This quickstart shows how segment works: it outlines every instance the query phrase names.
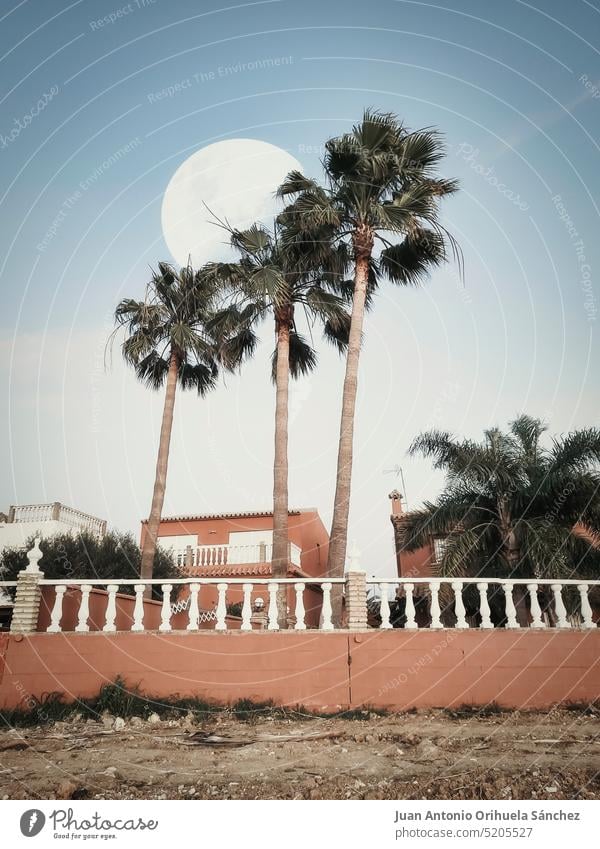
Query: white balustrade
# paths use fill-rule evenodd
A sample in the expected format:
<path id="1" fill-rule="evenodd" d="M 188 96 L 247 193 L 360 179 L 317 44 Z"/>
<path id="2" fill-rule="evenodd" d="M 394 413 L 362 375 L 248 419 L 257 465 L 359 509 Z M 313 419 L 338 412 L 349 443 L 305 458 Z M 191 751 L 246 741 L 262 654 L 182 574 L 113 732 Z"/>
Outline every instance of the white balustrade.
<path id="1" fill-rule="evenodd" d="M 200 589 L 200 584 L 196 583 L 190 583 L 190 595 L 188 619 L 189 619 L 186 630 L 191 631 L 197 631 L 199 627 L 199 619 L 200 613 L 199 608 L 198 597 Z"/>
<path id="2" fill-rule="evenodd" d="M 481 629 L 493 629 L 493 624 L 490 617 L 490 609 L 487 595 L 488 587 L 488 582 L 479 582 L 476 584 L 479 594 L 479 611 L 481 618 Z"/>
<path id="3" fill-rule="evenodd" d="M 88 621 L 89 617 L 89 598 L 92 587 L 89 585 L 83 585 L 81 588 L 81 598 L 78 615 L 78 623 L 74 630 L 78 632 L 89 632 L 89 627 Z"/>
<path id="4" fill-rule="evenodd" d="M 252 630 L 251 617 L 252 613 L 251 600 L 251 596 L 253 588 L 253 584 L 249 583 L 243 583 L 243 597 L 242 616 L 241 631 L 248 631 Z"/>
<path id="5" fill-rule="evenodd" d="M 144 626 L 143 622 L 144 618 L 144 602 L 143 598 L 146 586 L 143 584 L 137 584 L 134 586 L 135 594 L 135 602 L 133 616 L 133 622 L 131 630 L 135 632 L 140 632 L 144 630 Z"/>
<path id="6" fill-rule="evenodd" d="M 200 569 L 219 566 L 270 563 L 272 559 L 272 543 L 259 543 L 248 545 L 228 545 L 230 544 L 189 546 L 184 549 L 171 549 L 176 562 L 179 567 L 183 568 L 189 565 Z M 288 555 L 291 564 L 300 567 L 302 551 L 298 545 L 290 542 Z M 158 541 L 168 545 L 168 538 L 164 537 Z"/>
<path id="7" fill-rule="evenodd" d="M 62 618 L 63 598 L 67 588 L 65 585 L 57 585 L 55 591 L 56 592 L 55 599 L 51 616 L 51 621 L 47 629 L 47 632 L 52 633 L 57 633 L 61 631 L 60 623 Z"/>
<path id="8" fill-rule="evenodd" d="M 462 596 L 462 589 L 463 585 L 461 581 L 453 581 L 451 584 L 454 594 L 455 600 L 455 615 L 457 620 L 455 626 L 458 629 L 468 629 L 469 626 L 465 616 L 466 613 Z"/>
<path id="9" fill-rule="evenodd" d="M 504 581 L 502 585 L 505 598 L 505 608 L 506 624 L 507 628 L 512 629 L 519 628 L 519 626 L 516 615 L 516 610 L 513 598 L 513 582 L 509 581 Z"/>
<path id="10" fill-rule="evenodd" d="M 332 620 L 331 592 L 332 586 L 331 582 L 325 582 L 321 585 L 323 594 L 322 598 L 321 619 L 320 629 L 326 631 L 334 630 L 334 626 Z"/>
<path id="11" fill-rule="evenodd" d="M 557 628 L 572 628 L 567 618 L 567 613 L 562 596 L 562 584 L 554 583 L 550 585 L 554 598 L 554 606 L 557 619 Z"/>
<path id="12" fill-rule="evenodd" d="M 163 584 L 161 588 L 163 597 L 162 599 L 161 614 L 161 622 L 158 630 L 162 632 L 167 632 L 171 631 L 171 603 L 170 601 L 172 589 L 172 584 Z"/>
<path id="13" fill-rule="evenodd" d="M 107 606 L 105 616 L 105 623 L 103 629 L 104 632 L 116 632 L 116 627 L 115 623 L 116 619 L 116 594 L 118 590 L 118 585 L 114 584 L 109 584 L 107 587 L 108 593 Z"/>
<path id="14" fill-rule="evenodd" d="M 535 629 L 543 629 L 546 627 L 543 619 L 541 610 L 538 599 L 538 583 L 531 583 L 526 585 L 529 593 L 530 603 L 531 627 Z"/>
<path id="15" fill-rule="evenodd" d="M 303 594 L 305 589 L 305 583 L 299 582 L 294 584 L 295 594 L 295 617 L 296 621 L 295 626 L 295 630 L 306 630 L 305 615 L 305 610 L 303 598 Z"/>
<path id="16" fill-rule="evenodd" d="M 221 583 L 217 584 L 218 596 L 216 611 L 216 621 L 215 630 L 226 630 L 227 626 L 226 619 L 227 612 L 226 607 L 226 603 L 227 583 Z"/>
<path id="17" fill-rule="evenodd" d="M 542 629 L 547 627 L 538 599 L 538 591 L 542 585 L 552 590 L 557 629 L 576 627 L 570 623 L 562 594 L 563 589 L 568 585 L 577 590 L 580 597 L 581 629 L 594 629 L 598 627 L 589 594 L 592 587 L 600 588 L 600 581 L 580 581 L 568 579 L 561 583 L 548 580 L 528 581 L 524 579 L 492 579 L 480 580 L 476 578 L 447 579 L 441 578 L 402 578 L 395 580 L 368 579 L 366 588 L 378 591 L 380 599 L 381 630 L 391 627 L 387 600 L 390 586 L 397 587 L 406 599 L 406 630 L 418 627 L 414 611 L 417 588 L 421 585 L 429 591 L 429 629 L 442 629 L 439 592 L 442 584 L 449 583 L 453 591 L 456 622 L 453 627 L 457 629 L 468 629 L 467 613 L 462 593 L 466 586 L 472 585 L 477 589 L 479 598 L 478 609 L 480 620 L 479 628 L 489 630 L 499 627 L 493 623 L 490 600 L 504 598 L 505 624 L 508 629 L 532 628 Z M 515 599 L 515 592 L 525 601 L 526 595 L 520 596 L 528 592 L 530 600 L 530 624 L 520 624 Z M 473 616 L 477 611 L 469 608 L 468 615 Z M 488 600 L 489 587 L 494 588 Z"/>
<path id="18" fill-rule="evenodd" d="M 147 618 L 155 623 L 156 612 L 160 612 L 160 622 L 151 626 L 164 633 L 172 632 L 174 615 L 187 613 L 186 625 L 175 626 L 197 633 L 204 624 L 217 631 L 225 631 L 230 627 L 241 627 L 242 632 L 253 629 L 253 598 L 262 599 L 266 616 L 265 627 L 272 632 L 280 629 L 277 600 L 282 589 L 295 595 L 293 628 L 299 631 L 308 630 L 305 591 L 312 586 L 321 589 L 320 630 L 333 631 L 332 594 L 334 585 L 343 586 L 342 579 L 299 578 L 273 579 L 253 578 L 251 582 L 246 579 L 229 578 L 225 581 L 214 578 L 175 578 L 164 584 L 159 581 L 124 580 L 119 584 L 101 580 L 74 581 L 68 584 L 41 578 L 40 585 L 54 588 L 55 593 L 47 632 L 58 633 L 66 628 L 84 634 L 97 627 L 90 619 L 90 607 L 93 587 L 104 588 L 106 592 L 103 632 L 114 633 L 117 629 L 117 598 L 120 585 L 132 605 L 131 592 L 135 592 L 131 632 L 146 631 L 145 612 L 152 611 Z M 505 614 L 504 624 L 509 629 L 579 628 L 588 630 L 599 627 L 591 589 L 600 590 L 600 581 L 523 579 L 433 578 L 367 579 L 368 598 L 377 597 L 382 631 L 398 627 L 391 617 L 391 595 L 405 599 L 403 626 L 406 630 L 420 630 L 416 611 L 422 609 L 429 629 L 449 628 L 490 630 L 500 626 L 503 607 Z M 445 625 L 442 621 L 440 588 L 444 585 L 453 589 L 455 625 Z M 236 601 L 242 598 L 241 622 L 237 616 L 230 621 L 227 614 L 228 591 L 233 588 Z M 206 599 L 215 598 L 212 594 L 217 591 L 216 607 L 203 610 L 200 605 L 202 585 L 213 587 Z M 74 624 L 70 604 L 67 615 L 63 597 L 71 590 L 80 599 Z M 542 589 L 551 594 L 550 621 L 544 614 L 539 600 Z M 162 586 L 162 598 L 160 603 L 144 596 L 151 586 Z M 529 622 L 519 621 L 519 605 L 527 600 L 527 593 L 529 597 Z M 175 587 L 184 597 L 181 602 L 170 603 Z M 468 586 L 477 592 L 463 593 Z M 8 583 L 0 581 L 0 591 Z M 100 596 L 94 596 L 96 605 Z"/>
<path id="19" fill-rule="evenodd" d="M 269 598 L 268 617 L 268 625 L 267 630 L 275 631 L 279 630 L 277 598 L 278 586 L 276 582 L 270 582 L 268 585 Z"/>
<path id="20" fill-rule="evenodd" d="M 380 607 L 381 627 L 383 629 L 390 629 L 393 627 L 390 620 L 390 608 L 388 596 L 388 588 L 387 584 L 379 584 L 380 594 Z"/>

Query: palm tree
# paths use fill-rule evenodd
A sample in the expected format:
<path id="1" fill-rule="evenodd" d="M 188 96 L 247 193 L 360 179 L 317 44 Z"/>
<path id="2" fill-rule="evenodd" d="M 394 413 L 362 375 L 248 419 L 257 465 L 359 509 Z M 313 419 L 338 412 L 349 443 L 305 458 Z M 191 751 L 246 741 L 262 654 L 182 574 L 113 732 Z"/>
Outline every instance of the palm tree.
<path id="1" fill-rule="evenodd" d="M 455 439 L 448 433 L 435 430 L 422 434 L 414 440 L 409 453 L 432 458 L 434 467 L 447 473 L 444 491 L 435 502 L 426 502 L 422 510 L 408 514 L 405 521 L 405 548 L 414 551 L 436 536 L 445 538 L 440 569 L 442 575 L 485 575 L 499 577 L 546 578 L 570 576 L 573 572 L 582 577 L 591 570 L 597 572 L 600 520 L 600 429 L 591 428 L 575 431 L 552 441 L 549 448 L 542 445 L 541 438 L 547 427 L 539 420 L 523 414 L 510 423 L 508 434 L 496 428 L 485 431 L 483 442 Z"/>
<path id="2" fill-rule="evenodd" d="M 457 255 L 456 243 L 439 222 L 439 200 L 457 190 L 457 182 L 436 178 L 436 169 L 445 152 L 438 132 L 430 130 L 409 132 L 395 115 L 366 110 L 362 121 L 350 133 L 328 140 L 323 164 L 326 178 L 325 188 L 298 172 L 291 172 L 279 189 L 279 196 L 295 199 L 282 215 L 288 231 L 311 240 L 315 229 L 329 228 L 332 242 L 353 266 L 353 278 L 340 285 L 353 299 L 343 394 L 335 498 L 328 559 L 328 574 L 337 577 L 344 574 L 353 452 L 353 434 L 359 360 L 365 307 L 381 281 L 386 279 L 395 284 L 410 285 L 421 283 L 432 268 L 446 260 L 448 242 Z M 376 256 L 375 244 L 383 248 Z"/>
<path id="3" fill-rule="evenodd" d="M 316 352 L 307 339 L 297 329 L 298 314 L 302 312 L 311 326 L 317 321 L 321 323 L 324 337 L 343 351 L 347 341 L 349 318 L 343 299 L 329 290 L 329 277 L 336 260 L 332 253 L 326 261 L 326 252 L 300 240 L 282 239 L 281 226 L 275 225 L 272 231 L 255 223 L 250 229 L 241 231 L 228 227 L 232 246 L 240 256 L 239 262 L 230 263 L 210 263 L 201 272 L 229 292 L 230 302 L 218 312 L 209 327 L 222 340 L 222 357 L 231 368 L 253 354 L 258 340 L 255 327 L 270 314 L 274 320 L 276 344 L 272 359 L 272 377 L 276 388 L 274 454 L 272 571 L 275 578 L 286 578 L 289 564 L 288 523 L 288 399 L 289 377 L 297 378 L 314 370 L 317 361 Z M 287 624 L 287 606 L 285 586 L 278 591 L 278 619 L 280 627 L 285 628 Z"/>
<path id="4" fill-rule="evenodd" d="M 137 377 L 153 389 L 165 388 L 165 395 L 152 502 L 143 542 L 140 575 L 143 580 L 151 578 L 165 491 L 174 408 L 177 384 L 183 389 L 194 389 L 202 396 L 215 387 L 218 375 L 218 348 L 213 337 L 207 329 L 207 323 L 216 305 L 218 293 L 216 287 L 194 272 L 190 264 L 177 271 L 168 263 L 159 263 L 158 271 L 154 272 L 143 301 L 123 299 L 115 310 L 116 331 L 123 325 L 128 333 L 122 345 L 122 353 L 126 362 L 134 368 Z"/>

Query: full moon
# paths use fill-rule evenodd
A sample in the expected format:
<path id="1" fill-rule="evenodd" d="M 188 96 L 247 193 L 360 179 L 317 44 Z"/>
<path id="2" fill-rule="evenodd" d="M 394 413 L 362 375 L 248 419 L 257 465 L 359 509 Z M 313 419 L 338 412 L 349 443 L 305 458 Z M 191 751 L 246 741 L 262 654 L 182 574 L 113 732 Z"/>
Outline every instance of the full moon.
<path id="1" fill-rule="evenodd" d="M 233 139 L 212 144 L 200 149 L 183 162 L 171 178 L 164 195 L 161 214 L 163 235 L 170 252 L 178 264 L 186 265 L 190 256 L 194 267 L 213 260 L 222 260 L 230 257 L 228 234 L 214 223 L 213 214 L 240 230 L 257 221 L 270 227 L 274 215 L 282 208 L 281 202 L 275 199 L 274 192 L 290 170 L 303 170 L 298 161 L 284 150 L 267 142 L 251 139 Z"/>

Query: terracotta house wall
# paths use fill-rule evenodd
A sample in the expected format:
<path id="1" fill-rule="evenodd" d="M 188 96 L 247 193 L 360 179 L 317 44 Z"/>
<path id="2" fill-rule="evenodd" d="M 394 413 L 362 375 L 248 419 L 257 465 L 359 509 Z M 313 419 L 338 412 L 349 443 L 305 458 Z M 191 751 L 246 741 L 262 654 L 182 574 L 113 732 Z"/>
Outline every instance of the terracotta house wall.
<path id="1" fill-rule="evenodd" d="M 59 691 L 69 699 L 95 696 L 102 685 L 121 675 L 128 684 L 137 685 L 150 696 L 193 695 L 222 703 L 244 697 L 330 710 L 365 704 L 397 710 L 419 707 L 456 707 L 464 704 L 483 705 L 493 702 L 510 709 L 547 708 L 556 703 L 591 702 L 600 698 L 600 631 L 515 631 L 499 629 L 492 632 L 479 630 L 330 632 L 283 632 L 163 634 L 158 633 L 5 635 L 0 638 L 0 707 L 16 707 L 24 700 Z"/>

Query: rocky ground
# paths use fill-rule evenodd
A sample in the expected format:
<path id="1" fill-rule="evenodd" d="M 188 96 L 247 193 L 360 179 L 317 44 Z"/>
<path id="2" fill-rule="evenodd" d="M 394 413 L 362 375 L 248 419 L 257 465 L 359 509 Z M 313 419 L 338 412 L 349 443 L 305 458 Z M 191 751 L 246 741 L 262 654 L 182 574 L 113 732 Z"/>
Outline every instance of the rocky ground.
<path id="1" fill-rule="evenodd" d="M 366 713 L 359 719 L 321 719 L 298 716 L 287 718 L 262 716 L 254 722 L 240 721 L 224 711 L 198 723 L 190 714 L 182 719 L 161 721 L 159 717 L 123 719 L 105 714 L 96 721 L 78 718 L 41 727 L 0 730 L 0 798 L 9 799 L 136 799 L 227 798 L 336 799 L 340 798 L 397 799 L 417 798 L 448 799 L 600 799 L 600 713 L 596 711 L 556 710 L 546 713 L 493 713 L 425 711 L 384 717 Z M 232 742 L 210 746 L 198 743 L 198 737 L 212 733 Z M 238 744 L 265 735 L 276 737 L 299 736 L 296 740 L 282 739 Z M 330 735 L 310 739 L 315 734 Z"/>

